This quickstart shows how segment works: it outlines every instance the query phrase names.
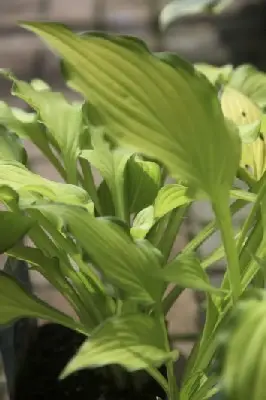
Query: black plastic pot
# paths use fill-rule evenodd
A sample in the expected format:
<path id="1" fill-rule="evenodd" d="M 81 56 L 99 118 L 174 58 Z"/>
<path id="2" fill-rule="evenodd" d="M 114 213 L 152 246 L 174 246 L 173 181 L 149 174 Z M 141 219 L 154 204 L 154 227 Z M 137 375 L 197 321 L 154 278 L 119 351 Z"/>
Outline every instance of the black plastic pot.
<path id="1" fill-rule="evenodd" d="M 84 336 L 59 325 L 55 324 L 47 324 L 37 329 L 34 337 L 26 353 L 16 378 L 14 400 L 46 400 L 52 398 L 59 400 L 69 399 L 78 400 L 88 399 L 93 400 L 156 400 L 157 397 L 165 400 L 165 394 L 161 388 L 147 373 L 143 371 L 132 374 L 128 373 L 123 370 L 125 384 L 124 388 L 119 388 L 114 379 L 109 367 L 83 370 L 73 374 L 63 380 L 58 380 L 59 375 L 68 361 L 75 353 L 84 340 Z M 184 359 L 178 362 L 184 367 Z"/>

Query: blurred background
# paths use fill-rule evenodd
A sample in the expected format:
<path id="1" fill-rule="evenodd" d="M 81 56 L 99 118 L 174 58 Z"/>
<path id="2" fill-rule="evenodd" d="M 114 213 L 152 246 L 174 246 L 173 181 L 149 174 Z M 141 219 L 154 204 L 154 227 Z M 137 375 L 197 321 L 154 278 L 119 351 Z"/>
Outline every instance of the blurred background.
<path id="1" fill-rule="evenodd" d="M 229 63 L 236 65 L 243 63 L 251 63 L 262 69 L 266 69 L 266 0 L 236 0 L 220 15 L 212 16 L 205 14 L 183 18 L 163 32 L 159 28 L 158 15 L 167 1 L 163 0 L 0 0 L 0 68 L 10 68 L 20 79 L 29 80 L 37 77 L 48 82 L 54 90 L 59 90 L 71 97 L 60 76 L 57 58 L 32 34 L 20 28 L 17 24 L 17 20 L 59 21 L 66 24 L 75 31 L 96 30 L 109 31 L 135 35 L 145 40 L 151 49 L 158 51 L 169 50 L 174 51 L 194 62 L 206 62 L 218 65 Z M 201 323 L 199 303 L 202 299 L 186 290 L 169 316 L 171 334 L 179 336 L 176 341 L 184 353 L 188 355 Z M 210 220 L 211 212 L 207 204 L 199 203 L 192 207 L 190 214 L 184 223 L 181 237 L 177 241 L 175 251 L 181 248 L 191 236 Z M 63 299 L 40 277 L 33 275 L 34 291 L 42 298 L 57 307 L 67 312 L 69 311 Z M 28 145 L 31 167 L 43 176 L 56 180 L 60 179 L 52 168 L 32 146 Z M 5 80 L 0 80 L 0 99 L 12 105 L 25 106 L 10 96 L 10 85 Z M 210 273 L 213 283 L 219 282 L 224 265 L 220 264 L 213 268 Z M 209 253 L 220 239 L 216 234 L 200 250 L 205 253 Z M 241 214 L 235 222 L 239 224 Z M 0 399 L 4 398 L 3 390 Z M 4 262 L 2 257 L 0 264 Z"/>

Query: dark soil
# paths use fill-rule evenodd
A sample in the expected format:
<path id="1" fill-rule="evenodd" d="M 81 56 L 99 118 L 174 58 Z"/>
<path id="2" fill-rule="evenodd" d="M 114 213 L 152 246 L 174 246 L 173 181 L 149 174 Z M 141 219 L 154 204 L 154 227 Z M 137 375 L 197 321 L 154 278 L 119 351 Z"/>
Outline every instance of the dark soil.
<path id="1" fill-rule="evenodd" d="M 55 324 L 48 324 L 37 328 L 35 337 L 32 340 L 22 363 L 16 379 L 14 400 L 48 400 L 52 399 L 61 400 L 68 399 L 81 400 L 156 400 L 157 396 L 165 400 L 165 395 L 163 391 L 156 382 L 149 377 L 145 372 L 130 374 L 124 371 L 126 382 L 126 386 L 123 390 L 118 388 L 109 369 L 103 368 L 83 370 L 73 374 L 63 380 L 59 380 L 58 377 L 70 358 L 75 354 L 77 350 L 84 340 L 84 336 L 59 325 Z M 138 383 L 138 390 L 136 387 L 136 380 Z"/>

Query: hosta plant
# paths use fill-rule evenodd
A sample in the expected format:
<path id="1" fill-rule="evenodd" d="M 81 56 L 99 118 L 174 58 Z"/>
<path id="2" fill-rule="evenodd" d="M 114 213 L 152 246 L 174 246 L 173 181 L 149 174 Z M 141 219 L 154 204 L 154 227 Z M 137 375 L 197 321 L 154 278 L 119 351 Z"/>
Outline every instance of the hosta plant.
<path id="1" fill-rule="evenodd" d="M 2 75 L 13 83 L 12 93 L 30 106 L 30 113 L 0 102 L 1 145 L 0 150 L 0 197 L 3 207 L 0 213 L 0 250 L 7 255 L 28 262 L 29 269 L 38 271 L 63 295 L 72 307 L 76 318 L 68 316 L 27 292 L 6 273 L 0 275 L 0 323 L 6 324 L 21 317 L 38 317 L 61 324 L 86 335 L 87 339 L 61 373 L 60 379 L 80 369 L 112 365 L 114 377 L 123 385 L 123 375 L 117 365 L 129 371 L 146 370 L 164 389 L 169 400 L 201 400 L 211 398 L 219 390 L 230 399 L 262 399 L 264 395 L 262 388 L 266 366 L 264 358 L 266 329 L 264 324 L 265 298 L 252 291 L 242 304 L 241 297 L 249 292 L 250 287 L 263 290 L 265 282 L 264 266 L 265 248 L 265 135 L 266 76 L 250 66 L 217 68 L 204 65 L 194 66 L 171 53 L 152 53 L 142 41 L 133 37 L 95 33 L 75 34 L 62 25 L 53 23 L 23 23 L 24 27 L 38 34 L 61 58 L 62 73 L 68 86 L 80 93 L 84 100 L 71 102 L 38 79 L 28 83 L 17 79 L 10 71 L 2 70 Z M 182 384 L 177 388 L 173 365 L 179 353 L 171 348 L 164 317 L 186 287 L 205 292 L 207 307 L 204 329 L 189 358 Z M 187 244 L 180 254 L 171 254 L 174 243 L 191 205 L 199 200 L 209 201 L 213 209 L 214 219 Z M 33 142 L 58 172 L 64 183 L 53 182 L 28 170 L 21 140 Z M 208 278 L 207 269 L 223 257 L 227 263 L 221 287 L 213 287 Z M 221 233 L 222 245 L 203 259 L 196 254 L 198 249 L 216 230 Z M 232 216 L 248 205 L 247 217 L 238 231 L 233 229 Z M 248 346 L 248 352 L 243 362 L 237 362 L 238 354 Z M 241 316 L 228 325 L 228 316 L 239 311 Z M 165 363 L 168 376 L 163 376 L 159 367 Z"/>
<path id="2" fill-rule="evenodd" d="M 210 15 L 216 15 L 221 13 L 227 10 L 229 6 L 233 3 L 233 0 L 172 0 L 167 3 L 162 10 L 160 14 L 159 19 L 160 25 L 163 30 L 167 29 L 174 24 L 176 24 L 184 17 L 188 17 L 201 14 Z"/>

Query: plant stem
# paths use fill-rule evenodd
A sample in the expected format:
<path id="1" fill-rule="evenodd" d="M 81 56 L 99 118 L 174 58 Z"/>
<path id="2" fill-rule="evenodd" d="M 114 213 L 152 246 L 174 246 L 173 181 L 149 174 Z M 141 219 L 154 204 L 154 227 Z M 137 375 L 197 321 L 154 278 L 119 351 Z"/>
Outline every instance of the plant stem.
<path id="1" fill-rule="evenodd" d="M 66 180 L 66 172 L 62 164 L 49 147 L 47 149 L 44 147 L 39 147 L 37 143 L 33 141 L 33 142 L 36 146 L 50 162 L 52 164 L 63 179 L 65 182 Z"/>
<path id="2" fill-rule="evenodd" d="M 229 298 L 223 305 L 222 300 L 218 305 L 220 312 L 215 323 L 215 326 L 210 334 L 204 338 L 202 338 L 200 344 L 197 341 L 197 346 L 196 353 L 193 359 L 193 365 L 191 369 L 187 369 L 187 377 L 192 375 L 197 370 L 205 370 L 213 357 L 216 347 L 216 339 L 217 331 L 219 328 L 225 317 L 232 307 L 232 302 Z M 254 259 L 250 261 L 250 253 L 246 251 L 245 254 L 241 254 L 240 258 L 242 277 L 242 293 L 252 281 L 258 269 L 257 263 Z M 261 242 L 262 234 L 261 220 L 258 219 L 248 239 L 248 248 L 250 247 L 252 253 L 256 253 L 257 257 L 263 258 L 266 254 L 265 247 Z M 228 276 L 227 271 L 224 280 L 221 286 L 222 289 L 228 287 Z"/>
<path id="3" fill-rule="evenodd" d="M 41 249 L 45 249 L 45 253 L 52 257 L 57 257 L 60 262 L 60 266 L 62 270 L 62 276 L 65 282 L 57 282 L 58 286 L 58 289 L 63 296 L 67 298 L 70 303 L 81 321 L 85 324 L 88 319 L 88 314 L 87 309 L 84 304 L 82 300 L 77 292 L 70 283 L 68 279 L 68 274 L 70 269 L 72 268 L 67 258 L 63 252 L 57 248 L 57 247 L 53 242 L 47 235 L 40 226 L 35 226 L 29 235 L 30 238 L 37 248 Z M 49 281 L 49 272 L 45 270 L 46 274 L 46 277 Z M 91 323 L 88 324 L 91 325 Z"/>
<path id="4" fill-rule="evenodd" d="M 253 187 L 255 182 L 256 182 L 254 178 L 243 168 L 239 168 L 237 172 L 237 177 L 244 182 L 250 187 Z"/>
<path id="5" fill-rule="evenodd" d="M 179 296 L 180 296 L 184 289 L 178 286 L 174 286 L 174 287 L 167 295 L 164 299 L 163 301 L 163 305 L 164 315 L 166 315 Z"/>
<path id="6" fill-rule="evenodd" d="M 225 246 L 221 245 L 219 247 L 215 249 L 212 253 L 202 260 L 201 264 L 203 269 L 207 269 L 210 266 L 216 262 L 221 260 L 224 256 L 224 247 Z M 237 233 L 235 236 L 235 240 L 238 240 L 240 236 L 241 232 L 237 232 Z"/>
<path id="7" fill-rule="evenodd" d="M 239 261 L 235 239 L 235 234 L 233 228 L 231 216 L 229 206 L 229 196 L 224 196 L 220 195 L 216 203 L 213 203 L 213 207 L 221 233 L 223 243 L 227 260 L 228 267 L 228 273 L 229 279 L 232 298 L 234 303 L 236 302 L 239 297 L 241 293 L 241 277 L 240 270 Z"/>
<path id="8" fill-rule="evenodd" d="M 161 373 L 155 368 L 148 368 L 147 371 L 152 378 L 159 384 L 166 393 L 168 396 L 169 394 L 168 382 L 167 381 Z"/>
<path id="9" fill-rule="evenodd" d="M 189 253 L 196 250 L 199 246 L 213 234 L 217 229 L 217 222 L 218 221 L 214 220 L 207 225 L 201 230 L 199 234 L 192 239 L 184 248 L 182 252 L 185 253 Z M 236 200 L 230 207 L 230 211 L 231 215 L 234 215 L 246 205 L 246 202 L 242 200 Z"/>
<path id="10" fill-rule="evenodd" d="M 188 243 L 182 251 L 182 253 L 189 253 L 196 250 L 199 246 L 213 234 L 217 229 L 217 220 L 211 222 L 193 239 Z M 163 301 L 163 305 L 165 314 L 168 312 L 176 300 L 180 295 L 184 289 L 177 286 L 175 286 L 168 294 Z M 214 251 L 211 255 L 202 262 L 202 267 L 206 268 L 213 262 L 217 261 L 222 258 L 223 258 L 224 254 L 224 249 L 221 247 Z M 232 215 L 236 213 L 246 205 L 246 202 L 242 200 L 236 200 L 230 207 L 230 211 Z M 235 236 L 237 237 L 240 233 Z"/>
<path id="11" fill-rule="evenodd" d="M 178 400 L 179 398 L 178 388 L 177 387 L 175 374 L 174 369 L 174 364 L 171 360 L 166 363 L 167 372 L 168 388 L 168 400 Z M 165 319 L 164 313 L 161 310 L 159 313 L 159 319 L 164 336 L 165 348 L 166 352 L 170 352 L 170 345 L 169 340 Z"/>

